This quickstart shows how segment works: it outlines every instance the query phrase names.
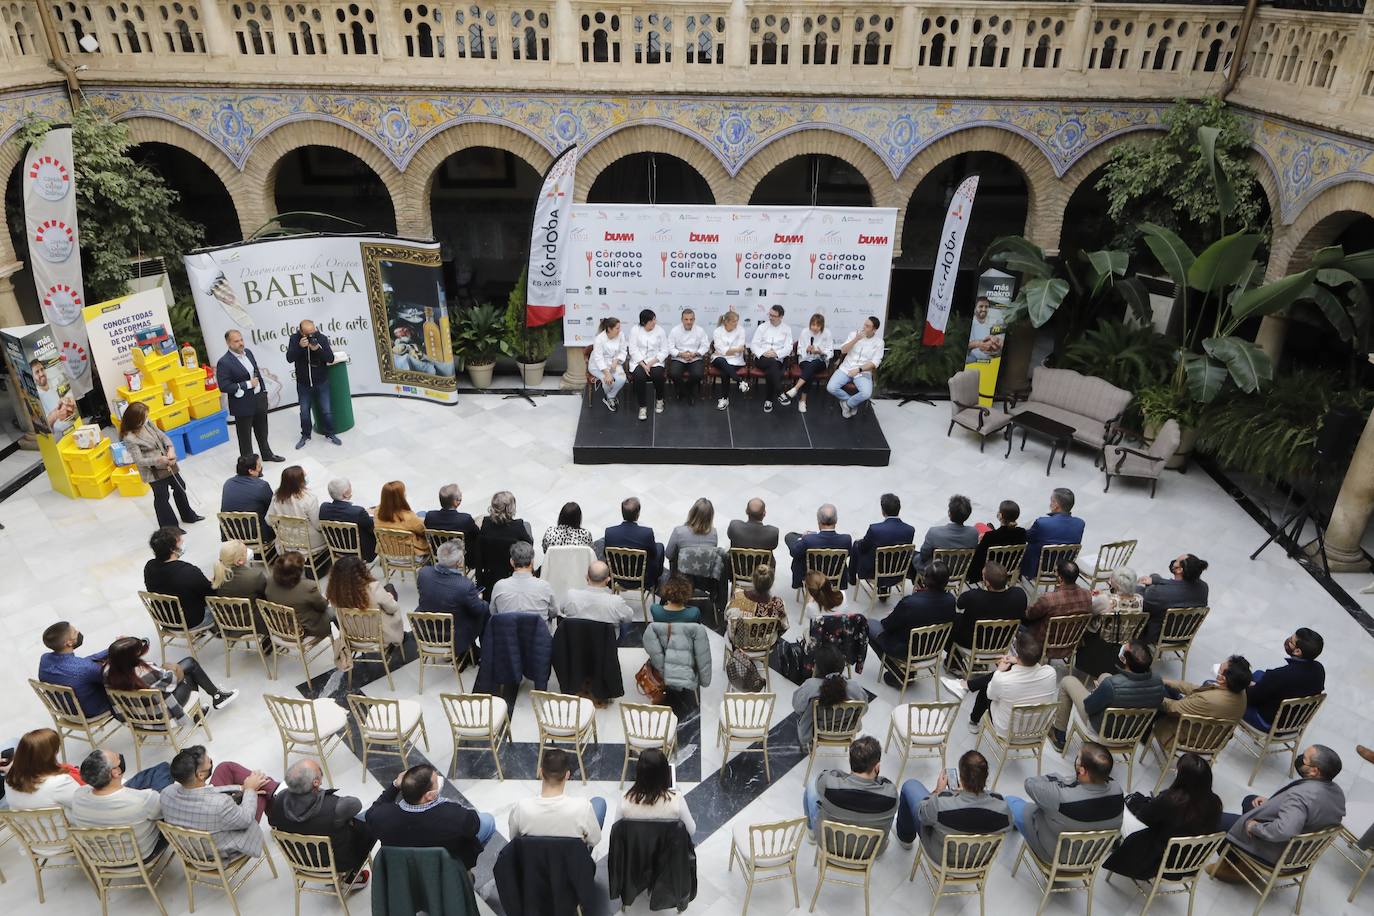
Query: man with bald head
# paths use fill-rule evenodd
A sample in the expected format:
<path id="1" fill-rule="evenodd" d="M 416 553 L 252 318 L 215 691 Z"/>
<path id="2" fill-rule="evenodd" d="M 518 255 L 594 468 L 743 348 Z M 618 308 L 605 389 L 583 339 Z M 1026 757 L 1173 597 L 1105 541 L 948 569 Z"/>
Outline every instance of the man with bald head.
<path id="1" fill-rule="evenodd" d="M 744 549 L 761 549 L 775 551 L 779 542 L 779 530 L 774 526 L 764 524 L 766 505 L 762 499 L 755 497 L 746 503 L 746 520 L 733 520 L 728 524 L 727 535 L 730 547 Z"/>
<path id="2" fill-rule="evenodd" d="M 614 624 L 622 629 L 635 618 L 635 612 L 621 595 L 613 593 L 610 587 L 611 573 L 609 565 L 603 561 L 595 561 L 588 568 L 585 588 L 569 589 L 561 609 L 561 616 Z"/>
<path id="3" fill-rule="evenodd" d="M 300 450 L 312 436 L 312 405 L 317 405 L 320 411 L 322 432 L 331 443 L 341 446 L 341 442 L 334 432 L 331 398 L 328 380 L 328 367 L 334 358 L 328 339 L 310 319 L 304 319 L 288 342 L 286 358 L 294 366 L 301 421 L 301 436 L 296 446 Z"/>
<path id="4" fill-rule="evenodd" d="M 253 354 L 247 347 L 242 333 L 237 329 L 231 329 L 225 333 L 226 352 L 216 363 L 215 378 L 219 388 L 226 396 L 229 410 L 234 419 L 240 457 L 253 455 L 252 442 L 256 436 L 262 461 L 284 462 L 285 458 L 274 453 L 268 442 L 268 412 L 270 407 L 264 378 Z"/>
<path id="5" fill-rule="evenodd" d="M 373 838 L 365 822 L 358 817 L 363 808 L 358 798 L 338 794 L 336 789 L 322 789 L 324 774 L 317 760 L 306 758 L 298 761 L 288 769 L 282 789 L 277 796 L 268 815 L 269 825 L 282 832 L 314 837 L 327 837 L 331 842 L 335 864 L 341 875 L 356 889 L 365 885 L 369 877 L 368 870 L 362 867 L 373 844 Z"/>

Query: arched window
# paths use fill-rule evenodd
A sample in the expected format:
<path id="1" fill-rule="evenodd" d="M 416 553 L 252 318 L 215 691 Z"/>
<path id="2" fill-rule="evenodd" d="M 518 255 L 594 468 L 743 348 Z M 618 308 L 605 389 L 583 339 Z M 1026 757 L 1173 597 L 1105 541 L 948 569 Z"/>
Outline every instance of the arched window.
<path id="1" fill-rule="evenodd" d="M 1115 36 L 1109 36 L 1104 41 L 1098 63 L 1099 69 L 1111 69 L 1115 61 L 1117 54 L 1117 40 Z"/>
<path id="2" fill-rule="evenodd" d="M 941 33 L 937 33 L 931 40 L 929 51 L 928 65 L 936 67 L 944 66 L 945 50 L 945 36 Z"/>
<path id="3" fill-rule="evenodd" d="M 1032 63 L 1033 68 L 1044 68 L 1048 66 L 1048 59 L 1050 47 L 1050 36 L 1046 34 L 1040 37 L 1036 43 Z"/>

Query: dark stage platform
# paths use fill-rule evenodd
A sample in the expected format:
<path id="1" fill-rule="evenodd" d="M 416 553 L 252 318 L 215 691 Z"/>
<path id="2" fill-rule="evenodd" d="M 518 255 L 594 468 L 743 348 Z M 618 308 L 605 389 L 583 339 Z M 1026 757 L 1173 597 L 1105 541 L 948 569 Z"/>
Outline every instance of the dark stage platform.
<path id="1" fill-rule="evenodd" d="M 714 400 L 698 401 L 692 408 L 674 399 L 671 389 L 664 413 L 639 422 L 634 397 L 627 391 L 622 393 L 620 410 L 612 414 L 598 398 L 589 407 L 583 399 L 573 450 L 575 464 L 831 465 L 888 466 L 891 451 L 872 407 L 866 403 L 858 415 L 845 421 L 836 400 L 823 392 L 811 395 L 807 414 L 799 414 L 796 403 L 764 413 L 762 397 L 751 394 L 734 398 L 728 411 L 717 411 Z"/>

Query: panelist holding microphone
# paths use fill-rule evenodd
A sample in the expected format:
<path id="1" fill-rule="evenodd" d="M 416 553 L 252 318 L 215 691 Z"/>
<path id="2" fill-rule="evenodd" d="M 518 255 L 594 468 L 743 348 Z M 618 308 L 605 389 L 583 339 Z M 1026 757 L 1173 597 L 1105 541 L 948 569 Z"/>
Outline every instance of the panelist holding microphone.
<path id="1" fill-rule="evenodd" d="M 328 368 L 334 357 L 327 337 L 319 331 L 313 321 L 306 319 L 300 322 L 297 335 L 292 337 L 287 346 L 286 357 L 294 366 L 301 421 L 301 436 L 295 448 L 300 449 L 309 441 L 312 433 L 312 404 L 318 404 L 321 413 L 323 434 L 333 444 L 342 445 L 334 430 L 331 399 L 328 377 Z"/>
<path id="2" fill-rule="evenodd" d="M 783 324 L 784 308 L 780 305 L 773 305 L 768 311 L 768 322 L 760 325 L 755 329 L 750 347 L 756 358 L 756 366 L 765 373 L 765 399 L 763 407 L 765 412 L 772 412 L 775 397 L 778 404 L 785 406 L 790 403 L 789 393 L 780 392 L 783 380 L 784 362 L 793 349 L 793 338 L 790 326 Z"/>
<path id="3" fill-rule="evenodd" d="M 881 321 L 875 316 L 870 316 L 865 321 L 860 331 L 852 333 L 840 348 L 843 360 L 833 373 L 827 386 L 827 391 L 841 402 L 842 416 L 847 419 L 853 417 L 863 403 L 871 398 L 873 387 L 873 372 L 881 362 L 885 348 L 882 338 L 877 335 Z M 850 397 L 842 388 L 852 381 L 858 392 Z"/>
<path id="4" fill-rule="evenodd" d="M 233 328 L 224 335 L 229 350 L 216 363 L 216 379 L 220 389 L 227 395 L 230 414 L 234 417 L 240 456 L 253 455 L 252 438 L 256 436 L 262 458 L 266 461 L 283 462 L 285 458 L 274 453 L 268 442 L 268 401 L 263 378 L 253 353 L 247 349 L 241 332 Z"/>

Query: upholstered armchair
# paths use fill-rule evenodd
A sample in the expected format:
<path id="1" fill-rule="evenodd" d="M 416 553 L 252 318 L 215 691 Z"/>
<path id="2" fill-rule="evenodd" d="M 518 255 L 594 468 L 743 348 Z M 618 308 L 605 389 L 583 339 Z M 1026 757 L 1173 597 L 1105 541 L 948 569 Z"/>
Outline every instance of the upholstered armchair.
<path id="1" fill-rule="evenodd" d="M 986 437 L 1003 429 L 1010 420 L 1010 415 L 1003 411 L 995 411 L 979 404 L 979 393 L 980 373 L 975 369 L 965 369 L 951 377 L 948 382 L 951 408 L 951 422 L 947 430 L 948 437 L 956 424 L 980 435 L 980 453 L 984 447 Z"/>
<path id="2" fill-rule="evenodd" d="M 1163 424 L 1147 451 L 1142 451 L 1122 445 L 1108 445 L 1104 447 L 1106 484 L 1104 492 L 1108 490 L 1113 476 L 1147 478 L 1152 480 L 1150 498 L 1154 497 L 1158 479 L 1166 464 L 1178 448 L 1182 436 L 1177 422 L 1171 418 Z"/>

